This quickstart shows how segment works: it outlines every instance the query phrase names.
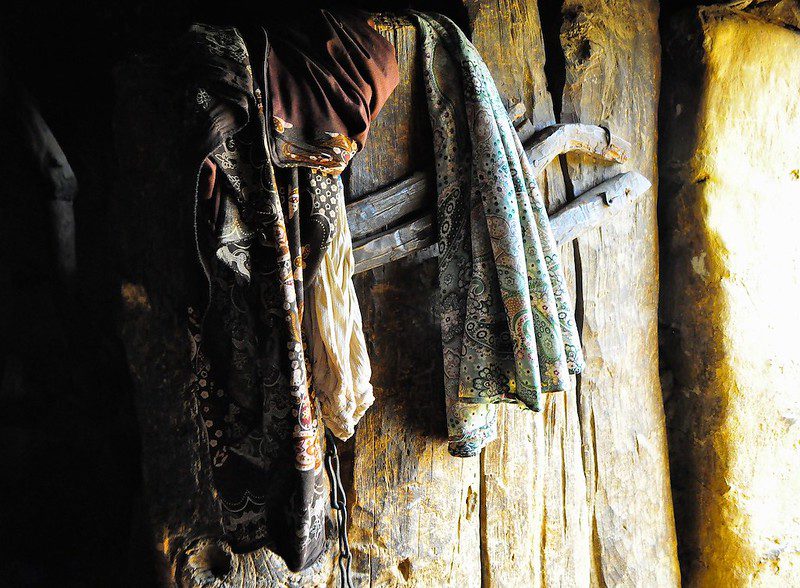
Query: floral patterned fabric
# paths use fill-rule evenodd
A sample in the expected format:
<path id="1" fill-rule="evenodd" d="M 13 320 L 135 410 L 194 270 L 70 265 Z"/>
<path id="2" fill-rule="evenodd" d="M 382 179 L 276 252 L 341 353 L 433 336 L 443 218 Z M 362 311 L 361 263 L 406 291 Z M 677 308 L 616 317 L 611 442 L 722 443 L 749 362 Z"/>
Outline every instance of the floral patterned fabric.
<path id="1" fill-rule="evenodd" d="M 422 38 L 423 75 L 434 139 L 438 200 L 439 266 L 446 401 L 450 452 L 457 456 L 474 456 L 496 436 L 496 405 L 500 402 L 514 402 L 536 411 L 542 410 L 542 393 L 566 390 L 570 385 L 569 373 L 577 373 L 583 368 L 583 357 L 561 265 L 542 196 L 531 167 L 493 81 L 477 51 L 455 24 L 443 16 L 414 13 Z"/>
<path id="2" fill-rule="evenodd" d="M 337 184 L 335 178 L 311 175 L 311 170 L 272 170 L 264 146 L 262 125 L 256 121 L 223 142 L 209 157 L 218 167 L 216 189 L 221 194 L 215 218 L 198 206 L 198 245 L 209 280 L 209 304 L 202 319 L 192 310 L 195 380 L 193 385 L 207 434 L 215 487 L 225 530 L 233 547 L 246 551 L 266 543 L 284 557 L 291 568 L 304 568 L 324 549 L 326 504 L 320 431 L 305 354 L 306 340 L 301 327 L 304 310 L 304 281 L 312 276 L 330 242 L 337 211 L 320 200 L 314 188 L 317 182 Z"/>
<path id="3" fill-rule="evenodd" d="M 266 544 L 283 556 L 290 568 L 299 569 L 311 563 L 324 549 L 326 508 L 320 431 L 307 375 L 302 330 L 304 265 L 316 265 L 330 239 L 330 222 L 317 212 L 305 215 L 308 227 L 301 226 L 300 202 L 311 202 L 309 191 L 301 186 L 298 169 L 278 175 L 270 166 L 262 138 L 263 126 L 257 119 L 219 145 L 210 157 L 218 169 L 216 187 L 220 194 L 216 219 L 198 206 L 198 248 L 209 279 L 209 303 L 202 317 L 192 309 L 190 319 L 195 375 L 193 386 L 206 432 L 223 527 L 233 548 L 247 551 Z"/>

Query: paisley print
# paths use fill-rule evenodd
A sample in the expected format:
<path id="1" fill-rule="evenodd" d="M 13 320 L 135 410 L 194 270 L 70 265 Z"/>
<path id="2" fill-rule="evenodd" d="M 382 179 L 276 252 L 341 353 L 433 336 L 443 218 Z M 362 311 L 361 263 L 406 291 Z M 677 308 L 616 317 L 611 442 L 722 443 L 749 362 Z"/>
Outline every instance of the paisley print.
<path id="1" fill-rule="evenodd" d="M 433 133 L 438 196 L 439 266 L 446 401 L 450 452 L 458 457 L 475 455 L 496 436 L 496 403 L 514 402 L 537 411 L 542 409 L 541 393 L 565 390 L 570 384 L 569 374 L 579 372 L 584 366 L 580 343 L 561 265 L 541 193 L 526 156 L 486 66 L 475 49 L 456 25 L 443 16 L 413 13 L 421 34 L 424 83 Z"/>

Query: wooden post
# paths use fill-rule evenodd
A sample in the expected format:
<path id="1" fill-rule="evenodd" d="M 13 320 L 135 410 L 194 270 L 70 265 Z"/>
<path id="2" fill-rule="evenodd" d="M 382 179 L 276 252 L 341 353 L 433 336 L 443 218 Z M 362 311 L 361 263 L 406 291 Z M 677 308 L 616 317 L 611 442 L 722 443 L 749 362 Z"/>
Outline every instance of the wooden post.
<path id="1" fill-rule="evenodd" d="M 360 586 L 476 586 L 480 580 L 478 478 L 478 458 L 462 460 L 449 456 L 445 434 L 441 336 L 435 301 L 438 272 L 436 260 L 418 262 L 413 256 L 359 275 L 357 284 L 371 360 L 376 401 L 357 429 L 353 450 L 354 465 L 350 537 L 354 555 L 354 581 Z M 346 185 L 350 194 L 365 194 L 432 164 L 432 145 L 417 56 L 417 37 L 414 28 L 408 23 L 385 30 L 397 50 L 402 81 L 374 124 L 366 148 L 354 159 Z"/>
<path id="2" fill-rule="evenodd" d="M 482 456 L 482 553 L 484 584 L 488 586 L 584 586 L 588 584 L 589 536 L 585 497 L 586 491 L 580 452 L 580 433 L 574 393 L 547 395 L 544 413 L 536 415 L 508 406 L 501 409 L 498 440 L 487 447 Z M 536 132 L 556 122 L 544 72 L 545 54 L 537 2 L 525 0 L 467 0 L 473 41 L 487 64 L 503 97 L 510 102 L 524 103 Z M 545 169 L 541 182 L 550 212 L 566 203 L 566 192 L 561 171 L 557 163 Z M 569 281 L 573 271 L 570 247 L 562 247 L 562 258 Z"/>
<path id="3" fill-rule="evenodd" d="M 580 295 L 583 301 L 583 343 L 588 365 L 578 387 L 578 415 L 580 423 L 592 554 L 591 585 L 674 586 L 680 583 L 669 478 L 664 417 L 657 358 L 658 240 L 656 217 L 656 122 L 660 75 L 660 46 L 658 28 L 658 8 L 656 0 L 564 0 L 561 39 L 566 65 L 562 121 L 604 125 L 627 139 L 633 147 L 628 165 L 648 178 L 653 184 L 651 191 L 610 222 L 579 239 L 576 255 L 580 262 Z M 598 166 L 596 161 L 568 155 L 568 174 L 577 194 L 620 172 L 619 166 Z"/>
<path id="4" fill-rule="evenodd" d="M 521 585 L 600 585 L 673 586 L 679 584 L 657 359 L 657 264 L 654 192 L 603 227 L 578 238 L 575 293 L 588 365 L 574 392 L 549 396 L 543 415 L 532 416 L 506 409 L 499 441 L 485 450 L 482 459 L 482 547 L 484 584 L 492 586 Z M 566 2 L 561 41 L 566 60 L 565 123 L 589 123 L 609 128 L 632 143 L 629 169 L 639 169 L 655 185 L 655 114 L 658 100 L 659 50 L 656 3 L 634 1 L 609 4 L 598 2 Z M 538 13 L 535 2 L 506 0 L 467 0 L 474 40 L 507 100 L 525 102 L 537 129 L 555 122 L 543 70 L 544 52 Z M 619 166 L 576 155 L 567 157 L 572 193 L 581 193 L 624 170 Z M 551 211 L 567 202 L 560 168 L 550 165 L 543 182 Z M 566 267 L 572 272 L 573 248 L 561 248 Z"/>

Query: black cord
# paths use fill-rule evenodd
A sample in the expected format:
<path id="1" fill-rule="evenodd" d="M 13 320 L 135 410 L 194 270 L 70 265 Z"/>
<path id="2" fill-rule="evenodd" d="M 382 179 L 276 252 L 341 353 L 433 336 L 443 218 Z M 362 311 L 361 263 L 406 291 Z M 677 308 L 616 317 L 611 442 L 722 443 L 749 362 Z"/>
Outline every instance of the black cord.
<path id="1" fill-rule="evenodd" d="M 340 587 L 345 588 L 353 588 L 351 577 L 351 562 L 352 558 L 347 531 L 348 520 L 346 496 L 341 478 L 339 458 L 334 436 L 327 428 L 325 432 L 326 442 L 326 456 L 325 463 L 331 486 L 331 506 L 336 514 L 336 518 L 339 550 L 338 563 L 340 578 Z"/>

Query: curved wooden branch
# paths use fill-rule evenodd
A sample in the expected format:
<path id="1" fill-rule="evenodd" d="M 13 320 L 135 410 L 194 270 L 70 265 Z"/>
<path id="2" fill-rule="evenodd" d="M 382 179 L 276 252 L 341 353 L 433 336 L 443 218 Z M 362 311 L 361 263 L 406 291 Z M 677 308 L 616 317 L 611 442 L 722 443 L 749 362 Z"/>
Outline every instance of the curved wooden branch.
<path id="1" fill-rule="evenodd" d="M 424 172 L 417 172 L 398 182 L 387 187 L 371 193 L 355 202 L 348 204 L 346 208 L 349 226 L 354 241 L 359 241 L 388 227 L 416 212 L 433 207 L 435 200 L 431 174 Z"/>
<path id="2" fill-rule="evenodd" d="M 623 163 L 627 160 L 631 147 L 630 143 L 611 133 L 608 129 L 596 125 L 576 124 L 561 124 L 547 127 L 533 136 L 530 147 L 526 147 L 526 152 L 537 175 L 560 154 L 577 151 L 597 156 L 612 162 Z"/>
<path id="3" fill-rule="evenodd" d="M 592 188 L 560 209 L 550 217 L 551 225 L 556 242 L 560 246 L 601 225 L 646 192 L 651 187 L 651 182 L 637 171 L 630 171 L 616 176 Z"/>
<path id="4" fill-rule="evenodd" d="M 347 215 L 354 241 L 358 241 L 393 225 L 411 215 L 426 209 L 432 209 L 435 201 L 432 174 L 428 172 L 418 172 L 395 184 L 367 195 L 347 205 Z M 595 155 L 612 162 L 621 163 L 627 160 L 630 144 L 599 126 L 580 124 L 552 125 L 535 134 L 524 147 L 537 175 L 560 154 L 575 151 Z M 523 122 L 520 132 L 524 129 L 527 122 Z"/>
<path id="5" fill-rule="evenodd" d="M 409 255 L 414 252 L 422 250 L 436 243 L 436 225 L 433 213 L 428 213 L 417 219 L 404 224 L 397 228 L 386 231 L 372 238 L 367 239 L 360 243 L 354 242 L 353 253 L 355 261 L 355 273 L 360 273 L 400 259 Z"/>

